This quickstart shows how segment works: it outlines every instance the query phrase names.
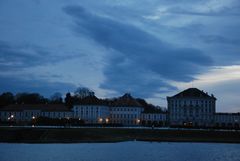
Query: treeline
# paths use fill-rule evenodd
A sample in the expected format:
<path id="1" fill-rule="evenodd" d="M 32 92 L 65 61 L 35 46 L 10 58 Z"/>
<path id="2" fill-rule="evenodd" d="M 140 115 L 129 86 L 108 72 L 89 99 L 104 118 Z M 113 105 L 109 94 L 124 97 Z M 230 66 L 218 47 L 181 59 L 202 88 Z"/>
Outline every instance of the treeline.
<path id="1" fill-rule="evenodd" d="M 62 94 L 57 92 L 53 94 L 50 98 L 47 98 L 38 93 L 29 93 L 23 92 L 25 93 L 20 93 L 14 94 L 10 92 L 5 92 L 0 95 L 0 106 L 5 106 L 11 104 L 60 104 L 64 103 L 70 107 L 74 104 L 79 103 L 88 104 L 95 103 L 93 104 L 98 104 L 102 103 L 102 101 L 96 97 L 94 92 L 87 88 L 78 88 L 73 94 L 69 93 L 66 93 L 66 95 L 62 95 Z"/>
<path id="2" fill-rule="evenodd" d="M 14 94 L 10 92 L 5 92 L 0 95 L 0 107 L 3 107 L 7 105 L 14 104 L 64 104 L 70 108 L 75 104 L 87 104 L 104 105 L 115 106 L 115 105 L 136 106 L 141 106 L 145 108 L 145 112 L 162 112 L 161 108 L 148 103 L 143 99 L 139 98 L 133 98 L 130 94 L 126 94 L 121 97 L 109 99 L 100 99 L 96 97 L 94 92 L 93 91 L 89 89 L 84 87 L 84 88 L 80 87 L 72 94 L 68 92 L 64 95 L 61 95 L 63 94 L 57 92 L 53 94 L 50 98 L 47 98 L 43 96 L 38 93 L 20 93 Z"/>
<path id="3" fill-rule="evenodd" d="M 9 92 L 5 92 L 0 95 L 0 106 L 5 106 L 11 104 L 48 104 L 46 103 L 53 104 L 59 104 L 63 103 L 62 95 L 60 93 L 56 93 L 54 94 L 49 98 L 47 98 L 43 96 L 38 93 L 18 93 L 14 95 L 13 93 Z"/>
<path id="4" fill-rule="evenodd" d="M 160 106 L 156 106 L 147 102 L 147 101 L 141 98 L 134 98 L 128 93 L 127 93 L 120 97 L 108 99 L 100 99 L 95 96 L 94 92 L 90 90 L 87 88 L 78 88 L 72 96 L 70 93 L 68 93 L 66 94 L 65 101 L 66 105 L 71 108 L 73 105 L 74 104 L 91 104 L 100 105 L 119 106 L 139 106 L 144 107 L 144 112 L 148 113 L 152 113 L 152 112 L 156 113 L 160 112 L 166 112 L 166 109 L 161 108 Z"/>
<path id="5" fill-rule="evenodd" d="M 47 98 L 38 93 L 29 93 L 23 92 L 25 93 L 20 93 L 14 94 L 10 92 L 5 92 L 0 95 L 0 106 L 2 107 L 11 104 L 61 104 L 65 103 L 67 106 L 72 107 L 72 105 L 78 103 L 88 104 L 95 103 L 93 104 L 98 104 L 102 103 L 102 100 L 101 100 L 96 97 L 94 92 L 89 89 L 84 87 L 85 88 L 80 87 L 82 88 L 78 88 L 73 94 L 69 93 L 67 93 L 64 95 L 58 92 L 54 93 L 50 98 Z"/>

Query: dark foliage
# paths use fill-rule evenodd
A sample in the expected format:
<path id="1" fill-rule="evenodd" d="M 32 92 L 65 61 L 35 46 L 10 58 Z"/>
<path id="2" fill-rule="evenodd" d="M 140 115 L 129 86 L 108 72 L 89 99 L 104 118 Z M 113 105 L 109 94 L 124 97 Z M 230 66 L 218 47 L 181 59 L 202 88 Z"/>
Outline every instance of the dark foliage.
<path id="1" fill-rule="evenodd" d="M 161 108 L 148 103 L 143 99 L 139 98 L 135 99 L 144 107 L 144 113 L 160 113 L 164 111 L 161 109 Z"/>
<path id="2" fill-rule="evenodd" d="M 53 94 L 50 99 L 50 103 L 55 104 L 62 104 L 63 103 L 62 94 L 57 92 Z"/>
<path id="3" fill-rule="evenodd" d="M 68 92 L 65 97 L 65 102 L 66 106 L 69 106 L 67 107 L 72 108 L 74 101 L 73 103 L 73 98 L 69 92 Z"/>
<path id="4" fill-rule="evenodd" d="M 39 94 L 37 93 L 17 93 L 15 99 L 16 97 L 16 103 L 19 104 L 44 104 L 49 103 L 49 100 L 46 98 L 45 98 Z"/>
<path id="5" fill-rule="evenodd" d="M 6 93 L 2 93 L 0 96 L 0 106 L 3 106 L 15 103 L 14 95 L 10 92 L 4 92 Z"/>
<path id="6" fill-rule="evenodd" d="M 149 112 L 147 113 L 156 112 L 162 112 L 164 111 L 160 108 L 151 104 L 147 103 L 144 99 L 132 97 L 129 93 L 127 93 L 120 97 L 109 99 L 100 99 L 95 96 L 93 91 L 92 91 L 87 88 L 78 88 L 75 92 L 73 96 L 72 94 L 68 92 L 65 97 L 64 100 L 65 105 L 70 109 L 72 108 L 74 104 L 83 104 L 87 105 L 91 104 L 98 105 L 119 106 L 138 107 L 144 107 L 144 112 Z M 50 99 L 44 97 L 38 93 L 18 93 L 14 96 L 13 94 L 9 92 L 5 92 L 0 95 L 0 107 L 1 107 L 12 104 L 63 104 L 63 100 L 62 95 L 61 93 L 54 93 L 50 98 Z"/>

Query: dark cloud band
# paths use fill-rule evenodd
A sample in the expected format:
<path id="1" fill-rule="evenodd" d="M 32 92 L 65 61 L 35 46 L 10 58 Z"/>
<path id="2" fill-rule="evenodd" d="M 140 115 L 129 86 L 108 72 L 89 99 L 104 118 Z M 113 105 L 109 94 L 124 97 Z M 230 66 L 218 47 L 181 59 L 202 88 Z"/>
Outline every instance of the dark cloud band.
<path id="1" fill-rule="evenodd" d="M 213 65 L 213 60 L 199 50 L 191 48 L 177 48 L 163 41 L 151 34 L 132 25 L 122 22 L 93 14 L 89 12 L 81 6 L 68 6 L 63 9 L 66 13 L 74 18 L 75 23 L 75 27 L 74 31 L 79 35 L 85 35 L 91 38 L 101 45 L 108 49 L 110 49 L 114 51 L 107 61 L 108 65 L 104 68 L 104 73 L 106 80 L 100 87 L 118 91 L 128 90 L 126 89 L 132 90 L 132 92 L 140 93 L 144 96 L 150 96 L 159 91 L 160 88 L 166 88 L 170 90 L 175 90 L 176 88 L 167 83 L 166 80 L 183 81 L 189 81 L 193 80 L 193 76 L 204 71 L 206 67 Z"/>

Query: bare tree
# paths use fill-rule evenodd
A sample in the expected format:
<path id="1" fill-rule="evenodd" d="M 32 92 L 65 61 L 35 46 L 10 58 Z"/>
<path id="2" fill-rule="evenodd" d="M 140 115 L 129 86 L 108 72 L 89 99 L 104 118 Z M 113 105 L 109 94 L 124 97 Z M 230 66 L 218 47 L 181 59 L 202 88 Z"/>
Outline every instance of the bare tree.
<path id="1" fill-rule="evenodd" d="M 93 91 L 88 88 L 84 87 L 81 87 L 77 88 L 77 89 L 74 93 L 76 97 L 81 98 L 87 97 L 90 96 L 94 96 L 95 94 Z"/>
<path id="2" fill-rule="evenodd" d="M 62 103 L 63 102 L 62 95 L 61 93 L 58 92 L 54 93 L 51 97 L 51 102 L 54 103 Z"/>

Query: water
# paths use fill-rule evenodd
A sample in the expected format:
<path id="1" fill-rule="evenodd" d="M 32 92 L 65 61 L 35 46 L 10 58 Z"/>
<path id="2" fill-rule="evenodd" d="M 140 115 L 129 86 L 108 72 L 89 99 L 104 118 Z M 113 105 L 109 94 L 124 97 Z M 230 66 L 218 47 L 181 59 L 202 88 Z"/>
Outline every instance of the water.
<path id="1" fill-rule="evenodd" d="M 208 143 L 177 143 L 139 142 L 123 142 L 119 143 L 89 143 L 67 144 L 16 144 L 0 143 L 0 161 L 240 161 L 240 144 L 230 144 Z"/>

